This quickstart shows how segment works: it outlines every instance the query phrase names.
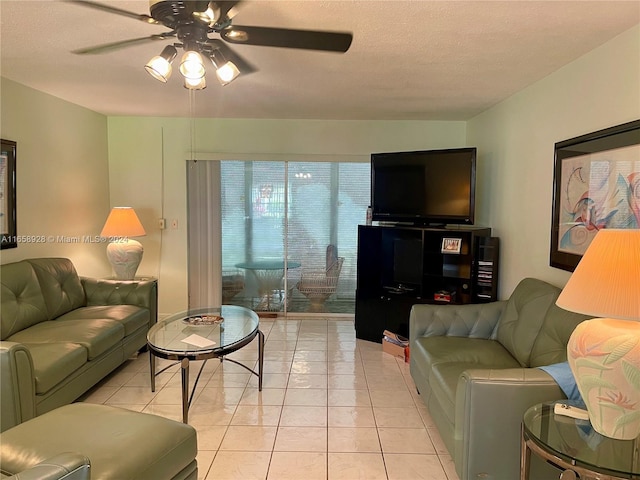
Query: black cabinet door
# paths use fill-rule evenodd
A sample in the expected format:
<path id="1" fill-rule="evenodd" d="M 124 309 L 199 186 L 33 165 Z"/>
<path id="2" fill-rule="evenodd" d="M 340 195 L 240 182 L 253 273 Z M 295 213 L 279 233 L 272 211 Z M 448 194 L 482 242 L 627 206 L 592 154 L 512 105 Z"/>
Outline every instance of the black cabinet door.
<path id="1" fill-rule="evenodd" d="M 362 296 L 356 295 L 356 337 L 362 339 L 371 341 L 381 343 L 384 329 L 399 334 L 408 338 L 409 334 L 409 317 L 412 305 L 424 302 L 420 299 L 413 298 L 399 295 L 381 295 L 376 297 Z"/>

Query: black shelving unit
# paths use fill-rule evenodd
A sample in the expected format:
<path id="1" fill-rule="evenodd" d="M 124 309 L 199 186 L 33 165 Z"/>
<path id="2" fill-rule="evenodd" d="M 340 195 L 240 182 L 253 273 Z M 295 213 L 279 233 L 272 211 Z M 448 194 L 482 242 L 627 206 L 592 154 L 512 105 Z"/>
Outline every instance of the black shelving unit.
<path id="1" fill-rule="evenodd" d="M 497 290 L 499 242 L 497 238 L 491 236 L 491 229 L 470 227 L 444 228 L 376 225 L 372 226 L 359 226 L 358 237 L 357 282 L 355 324 L 357 338 L 380 342 L 385 329 L 408 337 L 409 313 L 413 305 L 419 303 L 465 304 L 497 300 Z M 444 247 L 449 243 L 453 243 L 453 249 L 449 250 Z"/>
<path id="2" fill-rule="evenodd" d="M 499 237 L 480 237 L 476 239 L 477 245 L 476 244 L 477 259 L 475 262 L 474 281 L 475 285 L 475 297 L 478 303 L 494 301 L 497 299 L 498 283 L 498 269 Z"/>

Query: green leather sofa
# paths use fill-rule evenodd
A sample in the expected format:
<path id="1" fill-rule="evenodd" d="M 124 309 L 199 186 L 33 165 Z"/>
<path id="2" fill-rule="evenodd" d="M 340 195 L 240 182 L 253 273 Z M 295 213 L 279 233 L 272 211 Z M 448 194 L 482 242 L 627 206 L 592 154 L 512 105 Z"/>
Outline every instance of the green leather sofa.
<path id="1" fill-rule="evenodd" d="M 451 305 L 413 305 L 410 316 L 410 374 L 453 460 L 460 480 L 485 479 L 512 480 L 520 477 L 520 441 L 522 416 L 528 407 L 541 402 L 567 398 L 551 376 L 537 367 L 566 361 L 566 345 L 574 327 L 588 317 L 563 310 L 554 305 L 561 289 L 540 280 L 528 278 L 519 283 L 508 300 L 481 304 Z M 549 467 L 541 463 L 533 466 L 532 478 L 542 479 L 559 478 L 550 474 Z"/>
<path id="2" fill-rule="evenodd" d="M 117 281 L 80 278 L 70 260 L 62 258 L 38 258 L 0 265 L 0 377 L 1 431 L 73 401 L 88 390 L 137 351 L 146 346 L 146 333 L 157 320 L 157 285 L 155 281 Z"/>

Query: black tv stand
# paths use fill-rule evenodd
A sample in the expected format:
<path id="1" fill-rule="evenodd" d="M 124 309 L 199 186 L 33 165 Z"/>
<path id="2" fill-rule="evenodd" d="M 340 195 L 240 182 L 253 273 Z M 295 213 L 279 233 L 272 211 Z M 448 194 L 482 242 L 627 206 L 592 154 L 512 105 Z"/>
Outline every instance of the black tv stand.
<path id="1" fill-rule="evenodd" d="M 450 304 L 480 303 L 497 300 L 498 266 L 498 239 L 491 236 L 491 228 L 463 226 L 449 227 L 390 225 L 359 226 L 358 235 L 357 279 L 355 325 L 357 338 L 380 342 L 385 329 L 404 336 L 409 337 L 409 314 L 412 306 L 419 303 Z M 459 252 L 444 249 L 445 243 L 442 239 L 455 239 L 459 241 Z"/>
<path id="2" fill-rule="evenodd" d="M 403 285 L 400 285 L 396 286 L 383 286 L 383 289 L 391 293 L 399 295 L 404 294 L 410 294 L 416 292 L 417 288 L 418 287 L 408 287 Z"/>

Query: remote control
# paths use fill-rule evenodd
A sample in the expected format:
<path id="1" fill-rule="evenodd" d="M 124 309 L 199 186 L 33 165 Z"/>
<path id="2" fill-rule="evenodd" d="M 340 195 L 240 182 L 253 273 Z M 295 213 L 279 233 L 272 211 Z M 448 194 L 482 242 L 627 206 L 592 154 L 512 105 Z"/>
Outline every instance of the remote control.
<path id="1" fill-rule="evenodd" d="M 587 411 L 583 409 L 563 403 L 556 403 L 554 406 L 554 414 L 566 416 L 582 420 L 588 420 L 589 416 Z"/>

